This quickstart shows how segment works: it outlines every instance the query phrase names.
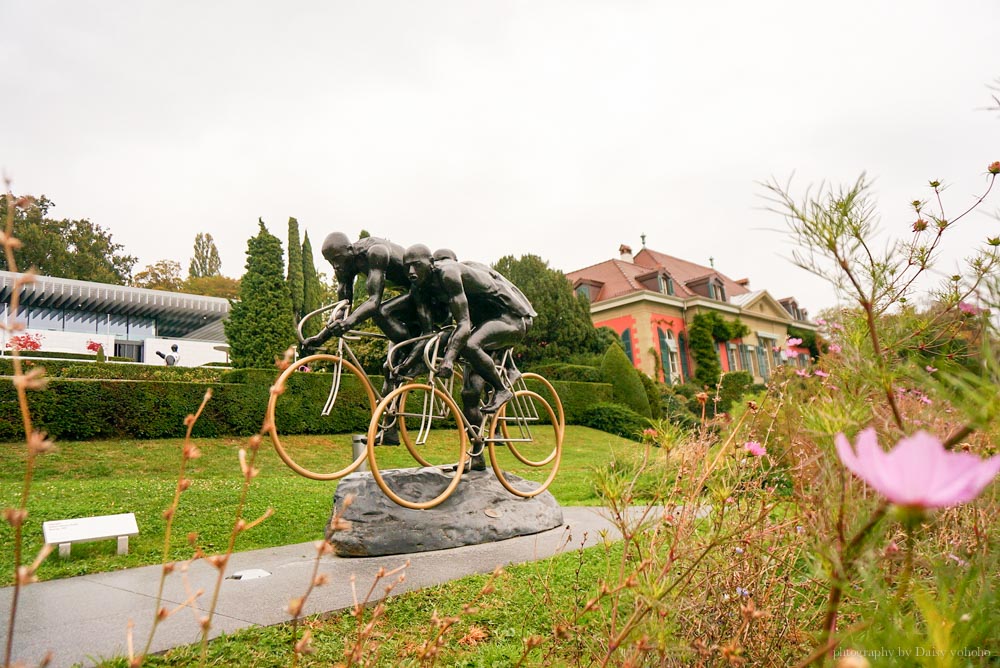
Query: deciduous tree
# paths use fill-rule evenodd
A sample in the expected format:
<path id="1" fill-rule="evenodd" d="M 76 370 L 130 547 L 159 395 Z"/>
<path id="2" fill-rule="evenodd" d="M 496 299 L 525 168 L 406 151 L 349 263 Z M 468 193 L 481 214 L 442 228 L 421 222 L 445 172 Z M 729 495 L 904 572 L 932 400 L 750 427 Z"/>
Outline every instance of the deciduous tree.
<path id="1" fill-rule="evenodd" d="M 195 238 L 193 255 L 189 267 L 189 278 L 200 278 L 218 276 L 221 272 L 221 261 L 218 250 L 210 233 L 198 233 Z"/>
<path id="2" fill-rule="evenodd" d="M 521 289 L 538 313 L 523 343 L 515 348 L 520 360 L 531 363 L 542 360 L 565 361 L 575 354 L 603 352 L 607 344 L 594 327 L 590 317 L 589 303 L 584 299 L 575 295 L 570 284 L 563 273 L 550 268 L 547 262 L 535 255 L 525 255 L 519 259 L 509 256 L 502 257 L 493 265 L 496 270 Z"/>
<path id="3" fill-rule="evenodd" d="M 124 246 L 113 242 L 111 232 L 85 219 L 77 220 L 56 220 L 46 217 L 54 204 L 43 195 L 26 209 L 15 211 L 14 234 L 23 244 L 15 252 L 18 267 L 22 271 L 32 267 L 39 274 L 56 277 L 123 285 L 129 282 L 136 258 L 123 252 Z M 6 195 L 0 198 L 0 221 L 6 218 L 7 206 Z M 0 269 L 8 270 L 6 258 L 0 254 Z"/>
<path id="4" fill-rule="evenodd" d="M 142 288 L 172 291 L 178 291 L 182 284 L 180 263 L 172 260 L 160 260 L 155 263 L 147 266 L 143 271 L 137 273 L 133 280 L 133 285 Z"/>
<path id="5" fill-rule="evenodd" d="M 239 295 L 240 280 L 220 275 L 214 276 L 190 277 L 182 284 L 179 290 L 181 292 L 198 295 L 231 299 L 236 299 Z"/>

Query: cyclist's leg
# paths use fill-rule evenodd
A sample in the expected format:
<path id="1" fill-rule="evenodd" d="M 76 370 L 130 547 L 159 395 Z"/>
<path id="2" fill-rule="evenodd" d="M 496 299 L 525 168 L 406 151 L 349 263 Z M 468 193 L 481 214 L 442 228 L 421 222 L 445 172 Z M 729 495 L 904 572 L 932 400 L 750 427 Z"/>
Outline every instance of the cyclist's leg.
<path id="1" fill-rule="evenodd" d="M 501 405 L 514 396 L 497 371 L 493 358 L 487 351 L 510 347 L 522 339 L 526 330 L 524 318 L 508 315 L 502 315 L 495 319 L 486 321 L 476 327 L 468 340 L 462 354 L 479 374 L 492 386 L 494 392 L 490 402 L 481 408 L 483 413 L 492 413 L 497 411 Z"/>
<path id="2" fill-rule="evenodd" d="M 480 404 L 485 387 L 485 381 L 469 364 L 465 363 L 463 373 L 464 375 L 462 393 L 463 413 L 471 430 L 475 432 L 469 435 L 473 445 L 473 453 L 471 459 L 472 470 L 485 470 L 486 466 L 483 450 L 484 445 L 478 428 L 483 422 L 483 416 L 480 408 Z"/>

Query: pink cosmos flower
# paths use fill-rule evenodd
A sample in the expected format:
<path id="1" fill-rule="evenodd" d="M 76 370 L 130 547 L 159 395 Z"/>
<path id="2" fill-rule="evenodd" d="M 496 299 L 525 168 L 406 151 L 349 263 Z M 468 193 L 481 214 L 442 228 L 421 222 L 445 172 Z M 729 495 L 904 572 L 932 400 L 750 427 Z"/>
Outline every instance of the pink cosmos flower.
<path id="1" fill-rule="evenodd" d="M 828 351 L 833 354 L 839 354 L 842 350 L 841 346 L 835 343 L 831 343 L 828 347 Z"/>
<path id="2" fill-rule="evenodd" d="M 925 370 L 929 373 L 934 373 L 938 370 L 937 368 L 930 365 L 926 365 Z"/>
<path id="3" fill-rule="evenodd" d="M 800 345 L 802 342 L 802 338 L 795 338 L 789 337 L 786 341 L 785 345 L 788 347 L 792 347 Z"/>
<path id="4" fill-rule="evenodd" d="M 970 315 L 976 315 L 980 313 L 980 309 L 974 305 L 967 303 L 969 302 L 961 301 L 958 306 L 959 310 L 963 313 Z"/>
<path id="5" fill-rule="evenodd" d="M 842 432 L 835 437 L 836 449 L 841 460 L 848 469 L 893 503 L 900 506 L 927 509 L 955 506 L 970 501 L 979 495 L 1000 471 L 1000 455 L 984 460 L 970 453 L 947 451 L 939 439 L 923 431 L 901 439 L 891 451 L 886 452 L 879 446 L 875 429 L 869 428 L 858 434 L 854 449 Z"/>
<path id="6" fill-rule="evenodd" d="M 811 373 L 808 371 L 804 369 L 796 369 L 795 374 L 801 377 L 810 377 Z"/>
<path id="7" fill-rule="evenodd" d="M 817 377 L 826 378 L 830 376 L 830 374 L 826 372 L 821 369 L 817 369 L 813 372 Z"/>
<path id="8" fill-rule="evenodd" d="M 766 454 L 766 450 L 759 442 L 755 441 L 749 441 L 744 444 L 745 450 L 755 457 L 760 457 Z"/>

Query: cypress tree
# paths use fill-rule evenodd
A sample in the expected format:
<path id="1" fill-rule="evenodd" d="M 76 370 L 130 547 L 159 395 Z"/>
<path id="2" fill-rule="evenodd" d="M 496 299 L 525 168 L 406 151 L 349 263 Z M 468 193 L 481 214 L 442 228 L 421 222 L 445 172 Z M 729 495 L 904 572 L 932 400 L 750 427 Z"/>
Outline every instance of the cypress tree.
<path id="1" fill-rule="evenodd" d="M 319 308 L 322 304 L 323 289 L 315 266 L 312 248 L 308 233 L 305 232 L 302 247 L 303 302 L 302 311 L 303 316 Z M 304 332 L 307 337 L 318 333 L 322 323 L 322 318 L 318 317 L 307 323 Z"/>
<path id="2" fill-rule="evenodd" d="M 287 280 L 291 299 L 292 307 L 296 322 L 303 316 L 304 288 L 303 263 L 302 252 L 298 222 L 296 218 L 290 217 L 288 221 L 288 251 Z"/>
<path id="3" fill-rule="evenodd" d="M 268 232 L 262 220 L 259 220 L 259 234 L 248 241 L 246 270 L 240 282 L 239 300 L 233 302 L 228 319 L 224 323 L 225 333 L 230 345 L 232 364 L 236 367 L 253 367 L 268 368 L 273 366 L 276 358 L 280 358 L 295 339 L 291 300 L 283 269 L 283 253 L 280 240 Z"/>

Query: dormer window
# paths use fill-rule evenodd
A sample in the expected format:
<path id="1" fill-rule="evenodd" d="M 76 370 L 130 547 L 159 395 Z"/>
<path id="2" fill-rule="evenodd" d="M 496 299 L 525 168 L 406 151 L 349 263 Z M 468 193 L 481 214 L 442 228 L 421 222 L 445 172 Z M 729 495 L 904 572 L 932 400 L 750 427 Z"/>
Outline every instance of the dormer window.
<path id="1" fill-rule="evenodd" d="M 658 291 L 663 294 L 674 295 L 674 287 L 672 278 L 664 274 L 660 274 L 657 276 L 658 282 Z"/>

